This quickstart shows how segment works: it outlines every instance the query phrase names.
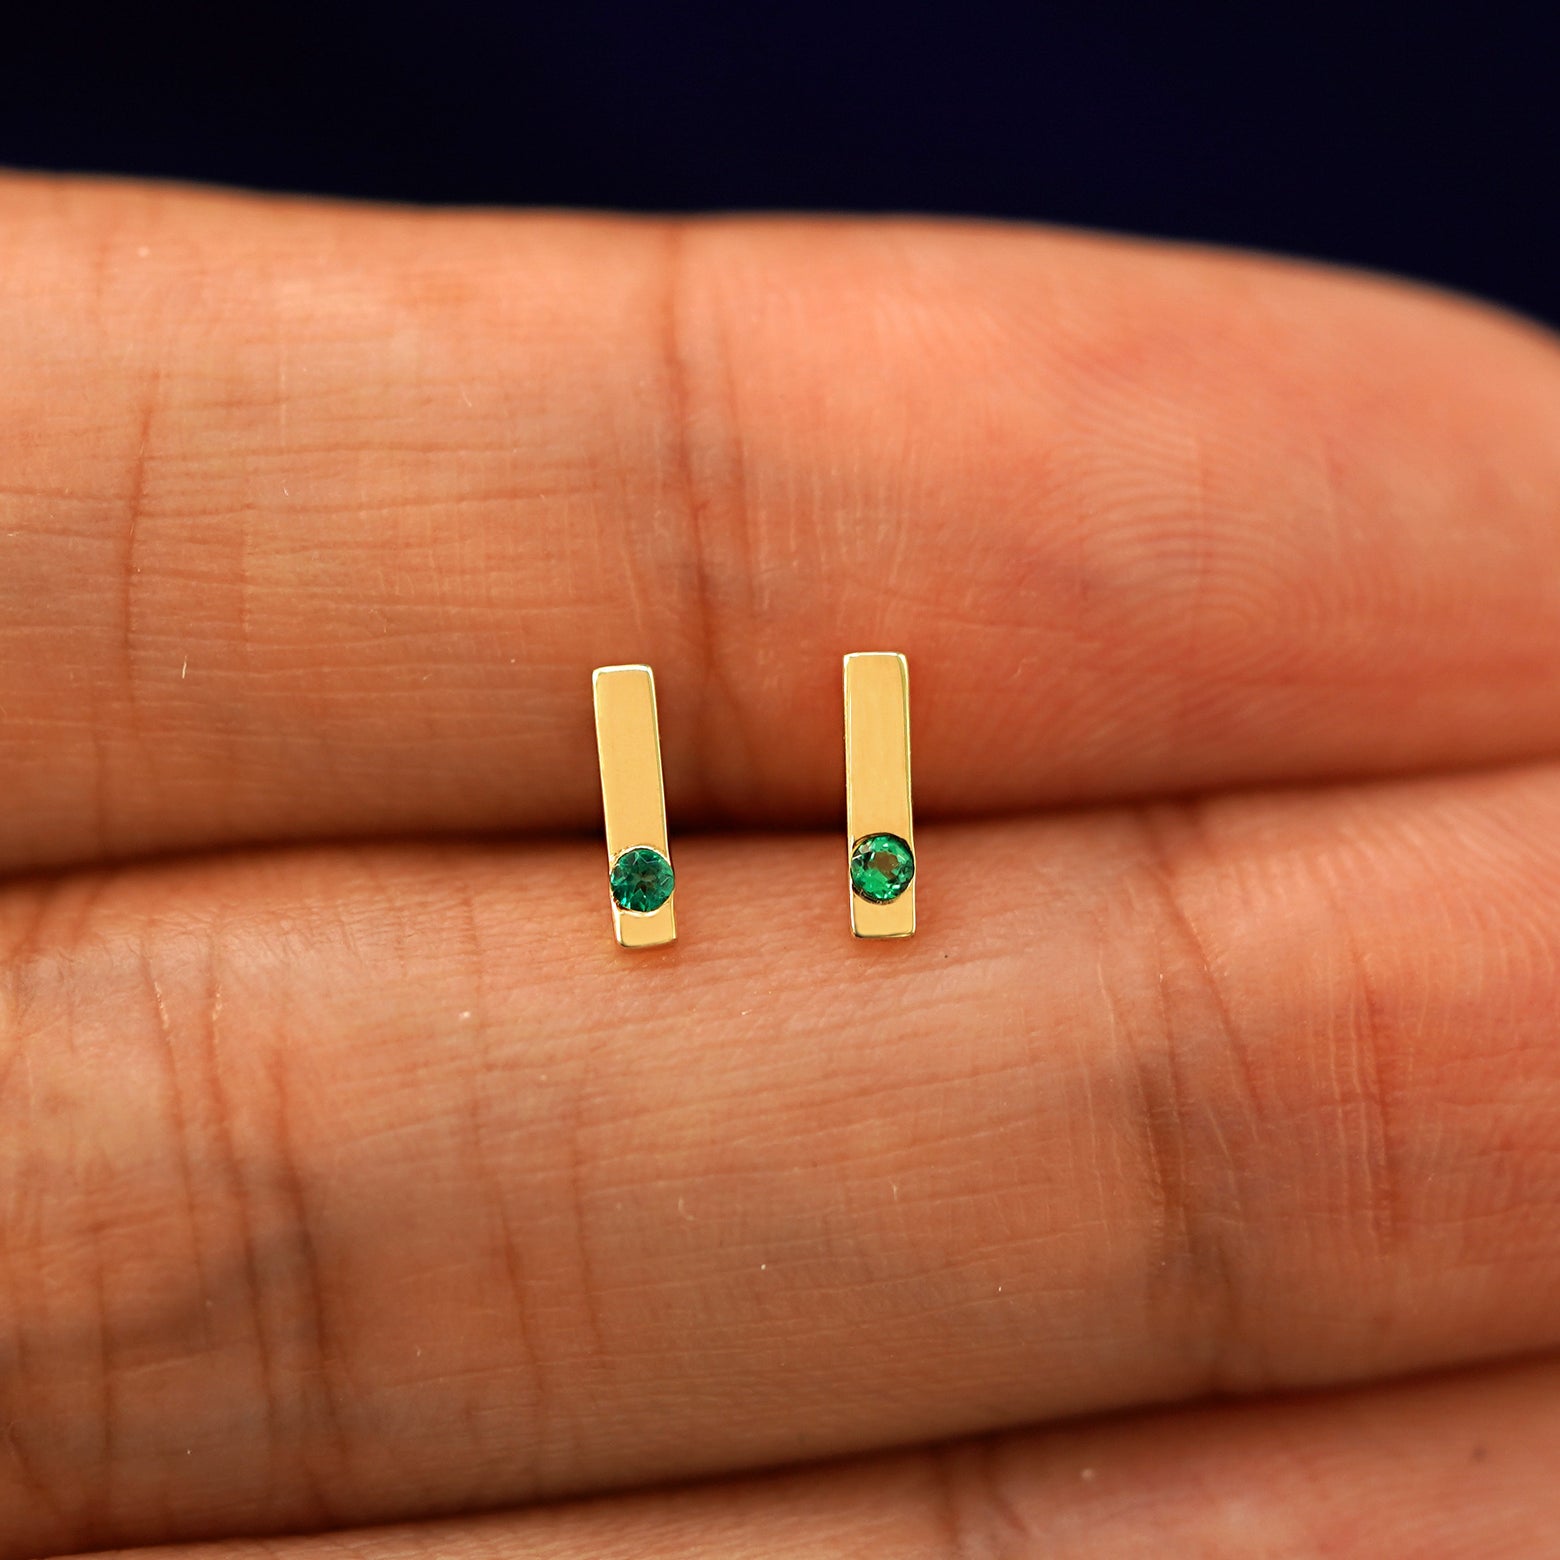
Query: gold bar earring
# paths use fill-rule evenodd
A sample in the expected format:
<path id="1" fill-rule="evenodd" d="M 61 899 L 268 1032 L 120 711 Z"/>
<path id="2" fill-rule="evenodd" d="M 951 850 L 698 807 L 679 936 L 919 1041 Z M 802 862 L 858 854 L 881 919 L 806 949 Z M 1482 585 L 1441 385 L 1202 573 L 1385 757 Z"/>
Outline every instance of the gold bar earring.
<path id="1" fill-rule="evenodd" d="M 593 673 L 593 696 L 609 866 L 609 883 L 616 940 L 624 948 L 647 948 L 675 941 L 674 876 L 670 860 L 653 673 L 647 665 L 624 665 L 596 669 Z"/>
<path id="2" fill-rule="evenodd" d="M 852 933 L 859 938 L 892 938 L 912 935 L 916 929 L 907 662 L 898 653 L 858 653 L 844 656 L 844 692 L 848 845 Z"/>

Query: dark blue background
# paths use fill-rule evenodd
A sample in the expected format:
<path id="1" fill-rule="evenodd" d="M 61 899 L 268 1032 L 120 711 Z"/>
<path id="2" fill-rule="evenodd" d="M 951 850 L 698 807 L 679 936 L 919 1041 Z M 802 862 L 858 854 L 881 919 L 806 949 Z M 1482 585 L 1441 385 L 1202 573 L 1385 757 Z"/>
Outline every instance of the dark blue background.
<path id="1" fill-rule="evenodd" d="M 767 206 L 914 210 L 1033 218 L 1267 247 L 1399 270 L 1493 296 L 1560 323 L 1560 68 L 1551 18 L 1556 2 L 1476 6 L 1044 5 L 730 0 L 729 4 L 575 3 L 315 4 L 81 7 L 44 2 L 6 20 L 0 44 L 0 160 L 20 165 L 162 174 L 272 187 L 434 201 L 577 204 L 670 209 Z"/>

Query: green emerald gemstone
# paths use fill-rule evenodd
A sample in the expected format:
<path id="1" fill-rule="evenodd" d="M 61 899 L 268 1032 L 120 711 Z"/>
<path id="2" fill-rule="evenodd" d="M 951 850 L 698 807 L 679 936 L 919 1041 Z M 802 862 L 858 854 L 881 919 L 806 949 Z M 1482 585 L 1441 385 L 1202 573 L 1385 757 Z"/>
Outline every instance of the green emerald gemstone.
<path id="1" fill-rule="evenodd" d="M 914 854 L 909 844 L 899 836 L 889 833 L 865 835 L 854 843 L 850 859 L 850 876 L 853 892 L 870 903 L 885 904 L 896 900 L 911 883 L 915 872 Z"/>
<path id="2" fill-rule="evenodd" d="M 662 853 L 651 847 L 639 846 L 623 851 L 610 866 L 610 886 L 614 901 L 622 910 L 640 913 L 648 913 L 657 910 L 669 899 L 675 886 L 674 873 L 670 863 Z"/>

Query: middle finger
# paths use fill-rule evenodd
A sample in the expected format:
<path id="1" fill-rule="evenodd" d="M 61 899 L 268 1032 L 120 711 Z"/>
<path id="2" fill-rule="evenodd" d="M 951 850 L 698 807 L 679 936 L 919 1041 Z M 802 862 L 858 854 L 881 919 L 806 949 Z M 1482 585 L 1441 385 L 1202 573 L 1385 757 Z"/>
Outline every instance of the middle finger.
<path id="1" fill-rule="evenodd" d="M 0 1459 L 0 1552 L 370 1520 L 942 1436 L 1109 1405 L 1365 1375 L 1560 1341 L 1560 1047 L 1560 772 L 1540 771 L 923 833 L 924 930 L 905 945 L 861 946 L 846 932 L 838 841 L 697 840 L 682 847 L 684 940 L 664 955 L 625 955 L 612 944 L 598 849 L 309 852 L 13 888 L 0 901 L 6 972 L 0 1061 L 0 1232 L 8 1345 L 0 1360 L 11 1459 Z M 764 896 L 762 938 L 732 908 L 742 894 Z M 69 1526 L 97 1501 L 102 1530 Z"/>

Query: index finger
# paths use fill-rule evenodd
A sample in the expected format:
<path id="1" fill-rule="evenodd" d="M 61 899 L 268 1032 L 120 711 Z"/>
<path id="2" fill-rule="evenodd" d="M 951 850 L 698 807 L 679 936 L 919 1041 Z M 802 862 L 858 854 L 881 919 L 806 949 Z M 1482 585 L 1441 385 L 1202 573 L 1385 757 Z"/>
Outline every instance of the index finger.
<path id="1" fill-rule="evenodd" d="M 1406 289 L 1265 261 L 1017 230 L 915 223 L 662 222 L 424 214 L 63 181 L 16 180 L 4 188 L 0 308 L 0 689 L 1 867 L 267 838 L 581 825 L 597 811 L 587 674 L 593 665 L 633 660 L 656 666 L 673 822 L 834 819 L 840 788 L 838 655 L 865 648 L 904 650 L 914 665 L 918 803 L 925 818 L 1120 795 L 1545 755 L 1559 746 L 1560 358 L 1536 331 Z"/>

